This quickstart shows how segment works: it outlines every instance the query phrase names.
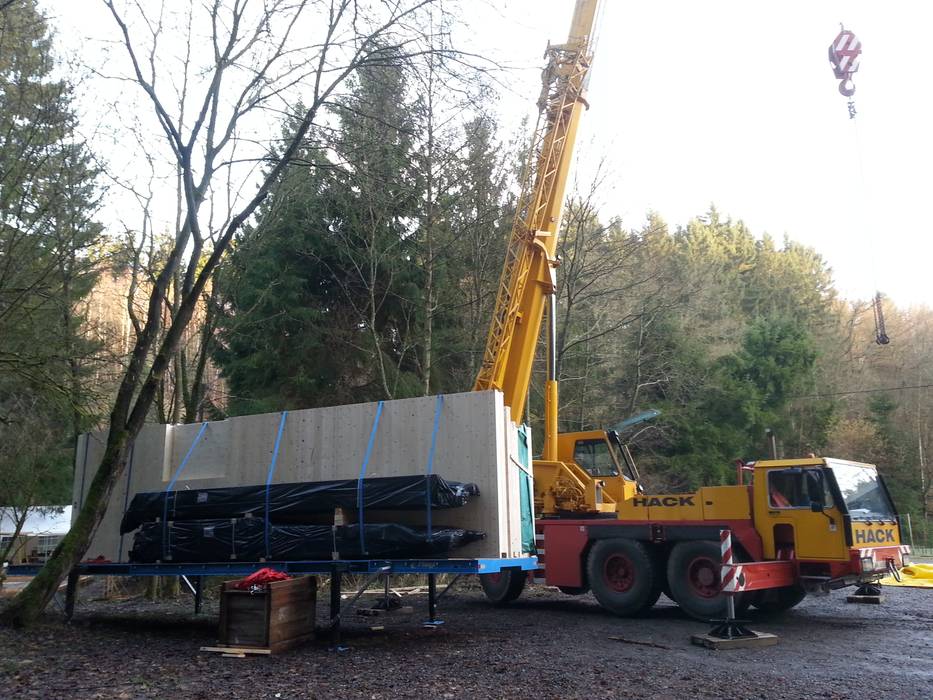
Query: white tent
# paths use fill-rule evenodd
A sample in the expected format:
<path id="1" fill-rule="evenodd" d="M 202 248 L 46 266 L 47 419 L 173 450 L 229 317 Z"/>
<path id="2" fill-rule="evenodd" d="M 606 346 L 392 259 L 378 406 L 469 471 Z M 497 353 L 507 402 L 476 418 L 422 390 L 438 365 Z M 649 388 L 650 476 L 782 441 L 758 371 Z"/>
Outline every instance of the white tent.
<path id="1" fill-rule="evenodd" d="M 40 506 L 29 513 L 20 534 L 29 536 L 44 535 L 64 535 L 69 531 L 72 517 L 72 505 L 55 507 L 51 506 Z M 0 506 L 0 535 L 12 535 L 15 530 L 15 522 L 12 509 L 8 507 Z"/>

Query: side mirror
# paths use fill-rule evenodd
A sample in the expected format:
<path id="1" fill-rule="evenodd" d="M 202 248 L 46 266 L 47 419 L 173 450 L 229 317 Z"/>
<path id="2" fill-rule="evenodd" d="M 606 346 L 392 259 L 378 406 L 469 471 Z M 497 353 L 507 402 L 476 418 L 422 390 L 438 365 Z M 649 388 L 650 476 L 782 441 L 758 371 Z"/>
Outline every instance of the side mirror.
<path id="1" fill-rule="evenodd" d="M 823 512 L 825 508 L 824 504 L 820 501 L 813 500 L 815 501 L 811 501 L 810 507 L 812 512 L 818 513 Z"/>

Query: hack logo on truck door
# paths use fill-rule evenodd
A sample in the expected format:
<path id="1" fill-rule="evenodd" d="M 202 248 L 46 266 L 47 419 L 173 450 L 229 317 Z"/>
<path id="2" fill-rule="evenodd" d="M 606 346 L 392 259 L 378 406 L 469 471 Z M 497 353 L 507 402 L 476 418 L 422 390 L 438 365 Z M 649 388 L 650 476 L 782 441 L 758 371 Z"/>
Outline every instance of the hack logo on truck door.
<path id="1" fill-rule="evenodd" d="M 632 500 L 635 507 L 663 507 L 686 506 L 694 506 L 693 496 L 666 496 L 662 497 L 654 496 L 649 497 L 637 497 Z"/>

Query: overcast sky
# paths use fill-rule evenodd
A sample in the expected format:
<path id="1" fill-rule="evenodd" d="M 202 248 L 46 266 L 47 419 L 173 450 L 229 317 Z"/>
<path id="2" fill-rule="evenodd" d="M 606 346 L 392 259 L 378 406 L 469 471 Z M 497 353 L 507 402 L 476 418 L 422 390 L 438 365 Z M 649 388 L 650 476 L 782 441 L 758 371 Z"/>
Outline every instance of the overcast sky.
<path id="1" fill-rule="evenodd" d="M 605 0 L 589 100 L 580 135 L 578 177 L 584 181 L 603 157 L 610 175 L 602 192 L 604 216 L 619 215 L 629 227 L 640 226 L 648 210 L 658 211 L 671 225 L 682 224 L 714 203 L 725 214 L 744 220 L 758 236 L 767 231 L 780 243 L 785 234 L 817 249 L 831 264 L 840 292 L 851 298 L 869 298 L 877 287 L 901 306 L 918 303 L 933 306 L 929 267 L 933 252 L 927 202 L 933 185 L 930 167 L 933 145 L 927 126 L 933 115 L 933 95 L 926 85 L 933 3 L 840 1 L 766 3 L 729 0 Z M 480 0 L 464 2 L 473 24 L 468 48 L 485 52 L 514 67 L 499 106 L 504 128 L 514 130 L 537 98 L 542 54 L 548 40 L 564 41 L 575 0 Z M 80 52 L 85 36 L 112 37 L 112 23 L 99 0 L 60 0 L 45 4 L 56 18 L 62 42 Z M 863 47 L 861 68 L 855 77 L 858 137 L 827 60 L 827 49 L 842 22 L 860 37 Z"/>

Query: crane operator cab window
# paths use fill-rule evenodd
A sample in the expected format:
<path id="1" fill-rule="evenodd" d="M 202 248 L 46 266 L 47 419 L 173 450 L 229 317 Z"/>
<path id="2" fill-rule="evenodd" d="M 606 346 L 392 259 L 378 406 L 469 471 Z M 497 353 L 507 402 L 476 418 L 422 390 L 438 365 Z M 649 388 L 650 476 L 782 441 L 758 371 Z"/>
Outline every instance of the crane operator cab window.
<path id="1" fill-rule="evenodd" d="M 608 443 L 604 440 L 596 439 L 592 440 L 577 440 L 574 449 L 574 461 L 592 476 L 597 477 L 614 477 L 619 476 L 619 468 L 610 451 Z"/>
<path id="2" fill-rule="evenodd" d="M 768 471 L 769 503 L 772 508 L 810 508 L 813 503 L 818 502 L 830 508 L 832 502 L 832 496 L 827 487 L 822 471 L 818 468 L 789 468 Z"/>

